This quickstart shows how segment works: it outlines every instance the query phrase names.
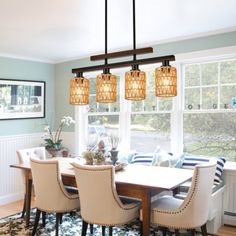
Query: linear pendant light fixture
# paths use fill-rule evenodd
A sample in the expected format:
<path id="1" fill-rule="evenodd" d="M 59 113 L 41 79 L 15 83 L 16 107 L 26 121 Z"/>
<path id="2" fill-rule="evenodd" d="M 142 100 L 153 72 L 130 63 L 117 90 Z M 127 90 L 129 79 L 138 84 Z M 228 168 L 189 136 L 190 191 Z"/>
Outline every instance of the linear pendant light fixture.
<path id="1" fill-rule="evenodd" d="M 141 54 L 153 53 L 153 48 L 149 47 L 136 49 L 135 9 L 135 0 L 133 0 L 133 50 L 128 50 L 109 53 L 107 51 L 107 0 L 105 0 L 105 54 L 95 55 L 90 57 L 90 61 L 105 60 L 105 63 L 97 65 L 72 69 L 72 73 L 75 74 L 75 78 L 71 79 L 70 86 L 70 104 L 75 105 L 85 105 L 89 104 L 89 80 L 83 77 L 83 73 L 92 71 L 103 70 L 103 73 L 97 76 L 96 81 L 96 101 L 100 103 L 109 103 L 116 102 L 117 93 L 116 90 L 116 76 L 110 73 L 110 69 L 131 66 L 132 70 L 125 73 L 125 99 L 130 100 L 142 100 L 146 98 L 146 76 L 145 72 L 139 70 L 139 65 L 152 64 L 162 62 L 162 66 L 155 69 L 155 80 L 156 96 L 161 97 L 173 97 L 177 95 L 177 70 L 168 63 L 171 61 L 175 61 L 175 55 L 170 55 L 159 57 L 153 57 L 141 59 L 137 59 L 136 55 Z M 108 58 L 117 58 L 124 57 L 133 55 L 133 60 L 112 63 L 108 63 Z"/>

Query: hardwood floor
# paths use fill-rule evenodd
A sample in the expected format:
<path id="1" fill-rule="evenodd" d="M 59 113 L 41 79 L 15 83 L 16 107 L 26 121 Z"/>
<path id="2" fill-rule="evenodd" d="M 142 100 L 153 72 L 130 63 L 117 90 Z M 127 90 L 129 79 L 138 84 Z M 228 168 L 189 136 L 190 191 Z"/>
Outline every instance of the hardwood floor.
<path id="1" fill-rule="evenodd" d="M 14 202 L 6 205 L 1 205 L 0 208 L 0 218 L 6 217 L 7 216 L 12 215 L 20 211 L 22 211 L 23 205 L 23 200 L 19 200 L 21 201 Z M 33 200 L 31 204 L 32 206 L 33 208 L 34 206 L 34 202 Z"/>
<path id="2" fill-rule="evenodd" d="M 217 235 L 220 236 L 236 236 L 236 227 L 227 226 L 223 226 L 218 230 Z"/>
<path id="3" fill-rule="evenodd" d="M 0 218 L 2 218 L 6 216 L 12 215 L 22 210 L 23 202 L 24 201 L 18 201 L 9 204 L 0 206 Z M 222 226 L 219 230 L 217 234 L 217 236 L 236 236 L 236 227 L 224 226 Z M 32 207 L 34 207 L 34 201 L 32 201 Z"/>

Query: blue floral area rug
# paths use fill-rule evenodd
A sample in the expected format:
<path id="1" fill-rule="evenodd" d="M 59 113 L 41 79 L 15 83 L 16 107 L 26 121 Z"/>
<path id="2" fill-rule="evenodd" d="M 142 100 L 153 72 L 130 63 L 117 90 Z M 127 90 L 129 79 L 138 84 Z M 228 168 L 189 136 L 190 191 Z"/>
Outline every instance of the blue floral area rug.
<path id="1" fill-rule="evenodd" d="M 19 236 L 27 236 L 31 235 L 34 223 L 36 209 L 31 209 L 30 224 L 29 228 L 26 228 L 25 222 L 23 218 L 21 218 L 21 212 L 17 213 L 17 214 L 0 219 L 0 235 Z M 72 214 L 64 214 L 63 217 L 62 223 L 59 227 L 59 236 L 80 236 L 82 228 L 82 222 L 81 217 L 79 212 L 72 212 Z M 136 221 L 126 225 L 117 227 L 113 227 L 113 236 L 140 236 L 140 228 L 141 224 L 137 219 Z M 36 236 L 55 236 L 55 214 L 47 214 L 46 219 L 46 225 L 45 229 L 42 225 L 41 219 L 39 222 L 37 231 Z M 162 236 L 162 232 L 157 228 L 151 227 L 150 230 L 150 235 L 155 236 Z M 100 226 L 94 225 L 93 236 L 102 236 L 102 230 Z M 184 231 L 181 235 L 185 236 L 190 234 Z M 90 234 L 90 230 L 88 225 L 87 236 L 91 235 Z M 175 234 L 169 231 L 166 235 L 173 235 Z M 106 235 L 109 235 L 108 230 L 108 226 L 107 228 Z M 200 236 L 202 234 L 195 234 Z"/>
<path id="2" fill-rule="evenodd" d="M 21 212 L 17 213 L 17 214 L 0 219 L 0 235 L 21 236 L 26 236 L 31 235 L 35 218 L 35 214 L 36 210 L 34 208 L 31 212 L 30 220 L 30 224 L 29 228 L 26 228 L 24 219 L 21 216 Z M 59 235 L 66 236 L 80 236 L 82 228 L 82 221 L 79 212 L 74 212 L 71 214 L 64 214 L 63 217 L 62 223 L 59 227 Z M 140 236 L 140 223 L 138 220 L 134 222 L 120 227 L 113 227 L 113 236 Z M 41 220 L 40 219 L 37 232 L 36 236 L 44 236 L 55 235 L 55 214 L 47 214 L 46 219 L 46 226 L 47 227 L 43 228 Z M 94 225 L 94 229 L 93 236 L 101 236 L 102 234 L 101 227 Z M 151 227 L 152 235 L 158 236 L 162 235 L 160 231 L 156 231 Z M 90 235 L 89 231 L 89 227 L 88 225 L 87 235 Z M 108 236 L 108 226 L 106 234 Z"/>

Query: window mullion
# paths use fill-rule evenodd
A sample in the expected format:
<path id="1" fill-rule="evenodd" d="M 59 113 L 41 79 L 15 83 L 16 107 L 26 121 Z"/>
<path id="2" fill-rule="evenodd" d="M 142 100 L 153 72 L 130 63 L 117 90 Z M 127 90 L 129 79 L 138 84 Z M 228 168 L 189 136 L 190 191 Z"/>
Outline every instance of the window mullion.
<path id="1" fill-rule="evenodd" d="M 129 150 L 130 148 L 130 137 L 131 121 L 131 117 L 130 110 L 131 105 L 130 101 L 125 100 L 125 96 L 124 91 L 125 84 L 124 77 L 122 78 L 120 80 L 120 120 L 119 124 L 120 136 L 121 139 L 120 144 L 120 149 L 123 150 Z M 122 74 L 120 74 L 121 76 L 122 77 Z"/>
<path id="2" fill-rule="evenodd" d="M 82 153 L 86 148 L 86 138 L 84 137 L 87 137 L 88 117 L 88 113 L 86 107 L 87 106 L 75 106 L 75 155 L 78 156 L 82 154 Z"/>
<path id="3" fill-rule="evenodd" d="M 178 75 L 178 95 L 177 97 L 173 98 L 173 109 L 171 115 L 171 150 L 174 154 L 178 153 L 182 153 L 183 149 L 183 115 L 184 89 L 183 90 L 184 86 L 183 80 L 184 82 L 183 74 L 184 76 L 183 70 L 183 66 L 180 64 L 176 64 Z"/>
<path id="4" fill-rule="evenodd" d="M 218 98 L 217 96 L 218 100 L 218 107 L 217 105 L 218 109 L 219 111 L 220 109 L 220 99 L 221 93 L 220 88 L 221 86 L 220 81 L 220 77 L 221 75 L 220 70 L 221 62 L 219 62 L 218 65 Z"/>
<path id="5" fill-rule="evenodd" d="M 199 80 L 200 84 L 200 108 L 201 110 L 203 105 L 202 90 L 202 67 L 200 63 L 199 66 L 200 67 L 199 70 L 200 82 Z"/>

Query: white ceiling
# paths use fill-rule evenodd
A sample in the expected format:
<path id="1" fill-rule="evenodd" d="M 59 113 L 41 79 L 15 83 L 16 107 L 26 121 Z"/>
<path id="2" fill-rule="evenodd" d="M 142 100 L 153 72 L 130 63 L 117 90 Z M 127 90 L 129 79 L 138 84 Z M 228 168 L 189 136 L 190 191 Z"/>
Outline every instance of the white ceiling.
<path id="1" fill-rule="evenodd" d="M 105 0 L 0 0 L 0 55 L 14 57 L 45 61 L 53 63 L 90 56 L 104 51 L 104 4 Z M 157 43 L 202 35 L 214 34 L 218 32 L 226 32 L 236 30 L 236 0 L 143 0 L 136 0 L 136 38 L 137 46 L 150 46 Z M 108 42 L 109 50 L 132 49 L 132 0 L 108 0 Z"/>

